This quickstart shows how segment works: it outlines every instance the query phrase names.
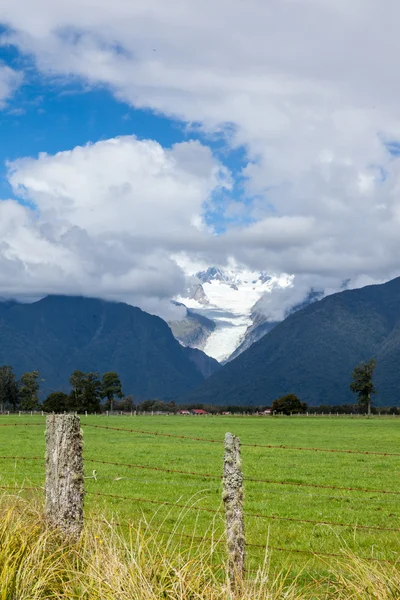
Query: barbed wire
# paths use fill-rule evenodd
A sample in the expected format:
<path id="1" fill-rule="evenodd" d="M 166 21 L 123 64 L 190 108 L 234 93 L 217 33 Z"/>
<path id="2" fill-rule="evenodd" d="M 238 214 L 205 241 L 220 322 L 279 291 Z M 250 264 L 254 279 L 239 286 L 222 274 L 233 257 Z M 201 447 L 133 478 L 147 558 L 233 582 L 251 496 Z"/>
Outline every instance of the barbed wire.
<path id="1" fill-rule="evenodd" d="M 324 525 L 344 527 L 348 528 L 365 530 L 388 531 L 396 532 L 400 532 L 400 528 L 385 527 L 368 525 L 363 525 L 355 523 L 353 524 L 330 521 L 320 520 L 302 519 L 291 517 L 284 517 L 273 515 L 266 515 L 251 513 L 244 511 L 245 516 L 254 518 L 270 520 L 287 521 L 291 522 L 306 523 L 317 525 Z"/>
<path id="2" fill-rule="evenodd" d="M 351 487 L 312 483 L 295 482 L 243 477 L 245 482 L 262 483 L 267 483 L 277 485 L 308 487 L 320 489 L 329 489 L 345 491 L 354 491 L 364 493 L 374 493 L 400 495 L 400 491 L 365 488 Z M 129 463 L 120 463 L 109 461 L 105 461 L 94 459 L 89 459 L 85 458 L 85 462 L 90 462 L 96 464 L 101 464 L 131 468 L 145 470 L 150 470 L 162 472 L 216 479 L 222 480 L 222 475 L 216 475 L 191 471 L 186 471 L 175 469 L 171 469 L 146 465 L 141 465 Z"/>
<path id="3" fill-rule="evenodd" d="M 282 445 L 266 445 L 246 443 L 241 443 L 241 446 L 246 447 L 250 447 L 270 449 L 290 450 L 299 451 L 323 452 L 332 453 L 363 455 L 385 456 L 400 457 L 400 453 L 394 453 L 374 451 L 351 450 L 349 449 L 328 449 L 312 447 L 301 447 Z"/>
<path id="4" fill-rule="evenodd" d="M 267 479 L 249 478 L 245 477 L 244 481 L 248 482 L 257 483 L 264 483 L 280 485 L 307 487 L 323 489 L 329 489 L 347 491 L 355 491 L 365 493 L 375 493 L 388 494 L 399 495 L 400 491 L 378 489 L 368 488 L 348 487 L 344 486 L 337 486 L 326 484 L 321 484 L 298 482 L 280 481 Z"/>
<path id="5" fill-rule="evenodd" d="M 206 512 L 214 514 L 222 514 L 222 510 L 217 510 L 204 507 L 200 507 L 192 505 L 186 505 L 178 503 L 165 501 L 159 501 L 150 499 L 138 498 L 134 497 L 124 496 L 113 494 L 109 494 L 98 492 L 94 492 L 88 491 L 87 494 L 102 497 L 114 498 L 115 499 L 130 500 L 139 503 L 148 503 L 152 504 L 170 506 L 185 509 L 189 509 Z"/>
<path id="6" fill-rule="evenodd" d="M 295 491 L 282 488 L 277 490 L 270 488 L 264 488 L 264 493 L 269 495 L 274 494 L 284 496 L 291 495 L 295 495 L 304 496 L 308 498 L 316 498 L 326 500 L 336 500 L 348 502 L 349 500 L 349 496 L 345 495 L 320 494 L 301 490 L 302 491 L 297 490 Z M 388 499 L 377 498 L 373 498 L 369 497 L 367 502 L 376 502 L 388 504 L 392 504 L 398 501 L 396 498 Z M 359 497 L 351 496 L 351 502 L 365 502 L 365 497 Z"/>
<path id="7" fill-rule="evenodd" d="M 43 490 L 43 487 L 39 486 L 32 487 L 16 486 L 0 486 L 0 489 L 3 490 L 12 490 L 16 491 L 27 490 Z"/>
<path id="8" fill-rule="evenodd" d="M 30 461 L 28 460 L 39 461 L 45 461 L 45 458 L 43 457 L 35 457 L 37 456 L 31 457 L 11 456 L 0 456 L 0 460 L 23 460 Z"/>
<path id="9" fill-rule="evenodd" d="M 213 443 L 218 443 L 222 444 L 224 442 L 222 440 L 210 439 L 207 438 L 193 437 L 183 435 L 155 432 L 148 431 L 135 429 L 129 429 L 98 425 L 95 425 L 82 422 L 85 427 L 89 427 L 99 429 L 103 429 L 123 432 L 144 434 L 145 435 L 152 435 L 162 437 L 191 440 L 192 441 L 197 441 Z"/>
<path id="10" fill-rule="evenodd" d="M 265 483 L 273 485 L 303 487 L 315 489 L 323 489 L 355 492 L 368 493 L 375 493 L 385 495 L 399 495 L 400 491 L 369 488 L 363 488 L 339 486 L 324 484 L 298 482 L 282 481 L 267 479 L 251 478 L 245 477 L 243 481 L 253 483 Z M 169 469 L 161 467 L 157 467 L 146 465 L 140 465 L 129 463 L 120 463 L 109 461 L 103 461 L 95 459 L 84 458 L 86 462 L 136 469 L 156 471 L 203 478 L 208 479 L 222 480 L 222 476 L 192 471 L 186 471 L 175 469 Z M 45 457 L 30 456 L 32 457 L 20 456 L 0 456 L 0 460 L 31 461 L 45 461 Z M 110 476 L 116 481 L 119 477 Z M 275 490 L 269 490 L 272 494 Z"/>
<path id="11" fill-rule="evenodd" d="M 164 479 L 159 481 L 157 480 L 139 479 L 135 476 L 118 476 L 109 475 L 111 476 L 102 475 L 96 472 L 96 477 L 90 476 L 86 479 L 105 480 L 109 480 L 111 484 L 112 482 L 127 481 L 135 481 L 141 485 L 172 485 L 178 487 L 195 487 L 204 486 L 205 482 L 195 482 L 191 483 L 174 480 L 168 480 Z M 208 484 L 206 489 L 215 490 L 221 490 L 220 485 L 216 483 L 212 486 Z"/>
<path id="12" fill-rule="evenodd" d="M 355 523 L 353 524 L 331 521 L 322 520 L 302 519 L 291 517 L 283 517 L 275 515 L 265 515 L 244 511 L 243 513 L 245 517 L 255 518 L 267 520 L 287 521 L 291 522 L 306 523 L 317 525 L 322 525 L 337 526 L 355 529 L 366 530 L 400 532 L 400 528 L 385 527 L 374 525 L 364 525 Z M 185 509 L 201 511 L 217 514 L 223 514 L 223 510 L 219 509 L 218 510 L 192 505 L 185 505 L 173 502 L 152 500 L 151 499 L 137 498 L 115 494 L 107 494 L 99 492 L 86 492 L 89 494 L 101 497 L 108 497 L 116 499 L 129 500 L 141 503 L 149 503 L 153 504 L 171 506 Z"/>
<path id="13" fill-rule="evenodd" d="M 330 449 L 314 447 L 302 447 L 282 445 L 247 443 L 243 442 L 240 446 L 246 447 L 287 450 L 321 452 L 349 454 L 381 456 L 386 456 L 400 457 L 400 453 L 376 451 L 366 451 L 346 449 Z M 218 443 L 222 444 L 224 440 L 220 440 L 209 438 L 193 437 L 189 436 L 143 430 L 135 429 L 129 429 L 90 424 L 82 422 L 82 426 L 131 433 L 137 433 L 145 435 L 152 435 L 161 437 L 165 437 L 212 443 Z M 35 426 L 44 426 L 44 422 L 38 423 L 14 423 L 0 424 L 0 427 Z"/>
<path id="14" fill-rule="evenodd" d="M 350 454 L 400 457 L 400 453 L 356 450 L 346 449 L 331 449 L 312 447 L 302 447 L 282 445 L 244 443 L 240 443 L 242 447 L 249 447 L 269 449 L 321 452 Z M 223 444 L 223 440 L 188 436 L 135 429 L 130 429 L 107 426 L 90 424 L 82 422 L 82 425 L 87 427 L 110 430 L 131 433 L 137 433 L 146 435 L 150 435 L 195 441 Z"/>
<path id="15" fill-rule="evenodd" d="M 185 475 L 202 477 L 207 478 L 219 479 L 220 480 L 222 476 L 205 473 L 185 471 L 174 469 L 144 465 L 140 465 L 128 463 L 120 463 L 108 461 L 104 461 L 95 459 L 91 459 L 85 458 L 85 462 L 90 462 L 96 464 L 102 464 L 107 465 L 118 466 L 137 469 L 158 471 L 162 472 L 180 474 Z"/>
<path id="16" fill-rule="evenodd" d="M 344 555 L 339 553 L 329 553 L 317 552 L 310 549 L 300 549 L 280 547 L 265 544 L 247 543 L 246 541 L 246 548 L 257 548 L 266 551 L 272 550 L 282 552 L 291 553 L 295 553 L 311 555 L 317 558 L 324 558 L 328 557 L 343 558 Z M 165 535 L 189 538 L 189 539 L 201 541 L 208 541 L 217 544 L 226 544 L 225 539 L 215 539 L 208 536 L 198 536 L 175 531 L 166 531 L 160 529 L 156 532 Z M 132 528 L 133 524 L 129 521 L 121 522 L 109 521 L 101 519 L 96 519 L 88 517 L 84 517 L 86 521 L 91 521 L 114 526 Z M 398 562 L 386 559 L 382 559 L 360 556 L 359 558 L 363 560 L 392 564 L 396 564 Z"/>
<path id="17" fill-rule="evenodd" d="M 271 550 L 289 553 L 294 553 L 311 555 L 317 558 L 331 557 L 344 558 L 344 553 L 341 554 L 337 553 L 330 553 L 316 552 L 310 549 L 299 549 L 279 547 L 263 544 L 246 543 L 246 547 L 255 548 L 259 548 L 264 550 Z M 393 565 L 398 563 L 398 560 L 394 561 L 387 559 L 380 559 L 371 557 L 359 556 L 357 558 L 362 560 L 383 563 L 391 564 Z"/>
<path id="18" fill-rule="evenodd" d="M 45 422 L 44 421 L 40 423 L 12 423 L 0 424 L 0 427 L 17 427 L 22 426 L 26 427 L 33 426 L 41 426 L 45 425 Z"/>

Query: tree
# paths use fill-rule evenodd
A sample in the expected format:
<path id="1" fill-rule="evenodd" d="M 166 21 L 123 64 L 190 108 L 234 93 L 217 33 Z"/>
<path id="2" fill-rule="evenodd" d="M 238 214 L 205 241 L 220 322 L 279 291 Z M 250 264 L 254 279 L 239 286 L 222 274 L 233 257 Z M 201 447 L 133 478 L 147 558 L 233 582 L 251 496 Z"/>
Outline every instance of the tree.
<path id="1" fill-rule="evenodd" d="M 102 397 L 102 384 L 99 378 L 99 374 L 96 372 L 91 372 L 85 375 L 84 383 L 83 400 L 83 404 L 81 408 L 82 411 L 86 411 L 94 413 L 100 412 L 100 404 Z"/>
<path id="2" fill-rule="evenodd" d="M 35 370 L 35 371 L 25 373 L 21 376 L 19 389 L 20 403 L 20 407 L 22 410 L 31 411 L 36 409 L 40 406 L 39 395 L 38 397 L 39 389 L 39 372 Z"/>
<path id="3" fill-rule="evenodd" d="M 307 404 L 301 401 L 296 395 L 292 394 L 288 394 L 278 399 L 273 401 L 272 406 L 272 411 L 289 415 L 293 412 L 300 413 L 306 412 L 307 408 Z"/>
<path id="4" fill-rule="evenodd" d="M 102 393 L 103 397 L 107 398 L 107 407 L 112 413 L 114 406 L 114 400 L 116 397 L 120 399 L 123 398 L 122 385 L 119 377 L 117 373 L 113 372 L 107 372 L 103 374 L 102 381 Z"/>
<path id="5" fill-rule="evenodd" d="M 0 366 L 0 404 L 1 412 L 4 412 L 6 406 L 11 406 L 15 412 L 17 406 L 19 402 L 19 393 L 17 381 L 12 366 Z"/>
<path id="6" fill-rule="evenodd" d="M 372 359 L 368 362 L 364 362 L 354 368 L 352 375 L 352 379 L 350 386 L 351 391 L 358 395 L 358 403 L 360 408 L 367 409 L 367 414 L 371 416 L 371 396 L 377 393 L 373 381 L 373 376 L 376 365 L 376 361 Z"/>
<path id="7" fill-rule="evenodd" d="M 85 373 L 76 369 L 72 374 L 70 378 L 70 382 L 72 389 L 70 399 L 70 407 L 74 410 L 78 410 L 80 405 L 83 400 L 83 395 L 85 380 Z"/>
<path id="8" fill-rule="evenodd" d="M 43 404 L 43 410 L 46 412 L 51 412 L 62 413 L 69 410 L 69 401 L 70 397 L 66 393 L 62 392 L 54 392 L 49 394 L 49 395 L 46 399 Z"/>
<path id="9" fill-rule="evenodd" d="M 98 373 L 92 372 L 86 374 L 77 370 L 71 375 L 70 380 L 72 390 L 70 395 L 69 408 L 81 412 L 87 411 L 90 412 L 99 412 L 100 408 L 100 403 L 102 396 L 102 385 Z"/>

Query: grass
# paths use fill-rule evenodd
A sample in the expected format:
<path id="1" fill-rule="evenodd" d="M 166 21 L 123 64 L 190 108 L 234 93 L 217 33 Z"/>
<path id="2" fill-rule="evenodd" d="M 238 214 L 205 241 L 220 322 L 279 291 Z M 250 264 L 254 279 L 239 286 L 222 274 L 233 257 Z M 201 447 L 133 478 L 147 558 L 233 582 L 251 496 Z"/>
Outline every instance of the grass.
<path id="1" fill-rule="evenodd" d="M 222 475 L 223 445 L 84 427 L 86 486 L 85 514 L 88 519 L 112 520 L 119 538 L 129 539 L 131 524 L 150 523 L 157 546 L 164 549 L 172 536 L 190 556 L 201 544 L 195 540 L 204 536 L 223 541 L 224 525 L 223 512 L 214 514 L 169 505 L 175 504 L 221 510 L 221 485 L 219 480 L 91 463 L 89 459 L 136 464 Z M 267 541 L 271 549 L 268 555 L 268 578 L 290 581 L 305 589 L 315 581 L 357 580 L 356 575 L 344 577 L 342 568 L 333 576 L 338 558 L 314 556 L 313 553 L 338 554 L 347 558 L 357 556 L 353 569 L 361 572 L 365 563 L 371 571 L 381 572 L 387 565 L 370 559 L 398 561 L 400 532 L 361 530 L 359 524 L 400 529 L 399 495 L 324 489 L 275 484 L 245 482 L 245 511 L 262 515 L 350 524 L 344 527 L 246 517 L 246 536 L 248 544 L 259 544 L 260 548 L 249 546 L 247 552 L 247 570 L 250 578 L 254 578 L 264 559 Z M 97 424 L 223 440 L 226 431 L 231 431 L 240 437 L 243 443 L 267 444 L 389 452 L 400 452 L 400 420 L 389 418 L 341 418 L 171 417 L 82 417 L 82 423 Z M 398 492 L 399 457 L 314 452 L 242 447 L 242 463 L 245 476 L 280 481 L 378 489 Z M 0 423 L 43 422 L 43 427 L 0 427 L 0 456 L 44 456 L 44 420 L 39 417 L 10 417 L 0 417 Z M 44 462 L 0 460 L 0 486 L 43 485 Z M 225 547 L 222 541 L 208 554 L 209 565 L 215 573 L 225 560 Z M 98 493 L 171 503 L 163 505 L 99 496 Z M 34 492 L 20 492 L 24 498 L 31 498 Z M 91 478 L 93 469 L 97 471 L 96 478 Z M 308 551 L 303 554 L 292 550 Z"/>
<path id="2" fill-rule="evenodd" d="M 307 586 L 298 579 L 290 580 L 283 570 L 274 573 L 270 566 L 270 555 L 266 552 L 256 574 L 247 578 L 233 595 L 225 578 L 223 563 L 219 569 L 211 567 L 218 540 L 210 543 L 206 538 L 201 544 L 194 540 L 188 547 L 171 535 L 160 545 L 152 524 L 143 519 L 129 526 L 129 536 L 121 536 L 113 522 L 99 524 L 91 522 L 86 525 L 79 541 L 72 543 L 62 538 L 57 531 L 49 529 L 42 516 L 42 507 L 12 495 L 0 496 L 0 596 L 1 600 L 195 600 L 398 600 L 400 593 L 400 571 L 392 565 L 377 566 L 348 553 L 331 565 L 325 578 L 311 578 Z"/>

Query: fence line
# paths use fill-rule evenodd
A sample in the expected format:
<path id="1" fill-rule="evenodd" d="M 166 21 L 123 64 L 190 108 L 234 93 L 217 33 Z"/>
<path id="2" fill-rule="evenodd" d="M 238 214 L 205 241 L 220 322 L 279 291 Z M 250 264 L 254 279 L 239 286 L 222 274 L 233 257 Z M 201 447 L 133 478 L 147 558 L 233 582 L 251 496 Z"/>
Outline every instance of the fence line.
<path id="1" fill-rule="evenodd" d="M 303 519 L 299 518 L 260 514 L 244 511 L 240 509 L 243 516 L 249 518 L 287 522 L 350 528 L 358 531 L 391 532 L 400 533 L 400 528 L 373 525 L 353 524 L 324 520 Z M 217 516 L 223 515 L 223 510 L 204 507 L 194 504 L 188 505 L 184 503 L 158 500 L 92 491 L 86 491 L 88 495 L 99 497 L 130 501 L 132 503 L 140 503 L 156 505 L 208 513 Z M 400 495 L 400 491 L 391 490 L 338 486 L 325 484 L 309 483 L 253 478 L 245 478 L 245 482 L 254 483 L 262 483 L 283 486 L 289 486 L 368 493 L 369 494 Z M 128 463 L 123 463 L 86 458 L 84 462 L 134 469 L 148 470 L 221 481 L 223 476 L 207 473 Z M 348 454 L 387 456 L 400 456 L 400 453 L 373 452 L 352 450 L 330 449 L 252 444 L 245 443 L 241 446 L 248 447 L 303 451 L 328 452 Z M 106 426 L 81 424 L 98 429 L 112 430 L 188 440 L 223 444 L 220 440 L 201 438 L 131 429 L 117 428 Z M 268 546 L 268 549 L 285 552 L 313 555 L 317 557 L 343 557 L 343 554 L 327 553 L 320 553 L 305 549 L 296 549 Z M 44 490 L 42 486 L 26 486 L 0 486 L 0 490 L 11 490 L 15 492 Z M 44 461 L 44 458 L 36 456 L 0 456 L 0 460 L 27 461 Z M 246 543 L 248 548 L 262 548 L 266 551 L 266 544 L 260 544 Z M 6 424 L 6 426 L 38 426 L 44 423 L 17 424 Z M 359 557 L 363 559 L 394 564 L 391 560 Z M 194 539 L 194 536 L 180 533 L 164 532 L 173 535 L 184 536 Z M 93 476 L 86 477 L 96 479 L 97 475 L 94 470 Z M 82 449 L 80 445 L 80 460 L 82 460 Z M 70 416 L 74 419 L 78 422 L 78 417 Z M 83 491 L 82 493 L 82 510 L 83 508 Z M 178 481 L 173 485 L 181 485 Z M 114 480 L 121 479 L 114 476 Z M 208 539 L 202 536 L 202 540 Z"/>
<path id="2" fill-rule="evenodd" d="M 300 549 L 272 546 L 268 544 L 245 543 L 247 547 L 261 549 L 265 551 L 271 550 L 288 553 L 295 553 L 311 555 L 316 558 L 324 558 L 328 557 L 343 558 L 344 554 L 334 553 L 326 553 L 318 552 L 308 549 Z M 183 537 L 194 540 L 203 541 L 208 541 L 214 544 L 224 544 L 226 543 L 224 539 L 217 539 L 207 536 L 198 536 L 179 532 L 167 531 L 159 529 L 157 532 L 163 535 L 168 535 L 176 537 Z M 119 527 L 133 528 L 133 524 L 128 521 L 121 522 L 109 521 L 101 519 L 96 519 L 86 516 L 84 520 Z M 397 564 L 398 561 L 393 561 L 386 559 L 381 559 L 370 557 L 360 556 L 359 558 L 363 560 L 391 564 Z"/>
<path id="3" fill-rule="evenodd" d="M 258 483 L 266 483 L 276 485 L 302 487 L 317 489 L 328 489 L 346 491 L 352 491 L 364 493 L 378 493 L 384 495 L 400 495 L 400 491 L 388 490 L 372 488 L 365 488 L 338 486 L 323 484 L 283 481 L 245 477 L 245 482 Z M 129 463 L 123 463 L 85 458 L 85 462 L 89 462 L 93 464 L 100 464 L 123 467 L 133 469 L 148 470 L 192 476 L 210 479 L 216 479 L 221 480 L 222 476 L 191 471 L 184 471 L 176 469 L 171 469 L 146 465 L 140 465 Z M 0 460 L 23 460 L 44 461 L 45 459 L 41 457 L 28 457 L 6 456 L 0 456 Z"/>
<path id="4" fill-rule="evenodd" d="M 43 422 L 39 423 L 18 423 L 20 422 L 14 423 L 0 424 L 0 427 L 18 427 L 22 426 L 26 427 L 33 426 L 44 426 L 45 424 L 44 420 Z"/>
<path id="5" fill-rule="evenodd" d="M 17 486 L 0 486 L 0 489 L 3 490 L 15 490 L 13 491 L 19 490 L 17 491 L 26 490 L 43 490 L 44 488 L 40 486 L 31 487 Z"/>
<path id="6" fill-rule="evenodd" d="M 364 525 L 356 523 L 351 524 L 332 521 L 320 520 L 302 519 L 291 517 L 284 517 L 273 515 L 265 515 L 244 511 L 243 513 L 245 517 L 256 518 L 266 520 L 270 520 L 285 521 L 301 523 L 307 523 L 315 525 L 322 525 L 337 526 L 355 529 L 381 531 L 385 531 L 400 532 L 400 528 L 385 527 L 369 525 Z M 107 497 L 124 500 L 131 500 L 140 503 L 147 503 L 170 506 L 185 509 L 208 512 L 215 514 L 223 514 L 223 510 L 218 510 L 195 506 L 196 505 L 183 505 L 178 503 L 163 501 L 159 501 L 120 495 L 87 491 L 86 493 L 90 495 L 95 495 L 101 497 Z"/>
<path id="7" fill-rule="evenodd" d="M 322 452 L 348 454 L 382 456 L 386 456 L 400 457 L 400 453 L 369 451 L 363 451 L 348 449 L 330 449 L 311 447 L 301 447 L 281 445 L 241 443 L 241 447 L 248 447 L 270 449 Z M 123 432 L 157 436 L 161 437 L 165 437 L 212 443 L 218 443 L 223 444 L 223 440 L 212 439 L 165 433 L 148 431 L 135 429 L 130 429 L 84 423 L 81 424 L 84 426 L 99 429 L 103 429 Z"/>
<path id="8" fill-rule="evenodd" d="M 399 495 L 400 491 L 384 490 L 378 489 L 362 488 L 352 487 L 338 486 L 323 484 L 297 482 L 281 481 L 264 479 L 246 478 L 245 477 L 245 481 L 256 483 L 266 483 L 279 485 L 283 485 L 304 487 L 308 487 L 322 489 L 328 489 L 349 491 L 353 491 L 365 493 L 373 493 L 390 494 Z"/>
<path id="9" fill-rule="evenodd" d="M 27 461 L 31 460 L 36 461 L 45 461 L 45 458 L 43 457 L 35 457 L 37 456 L 31 457 L 11 456 L 0 456 L 0 460 L 27 460 Z"/>
<path id="10" fill-rule="evenodd" d="M 102 480 L 111 480 L 116 482 L 121 481 L 128 481 L 132 480 L 137 482 L 141 484 L 162 485 L 173 485 L 179 487 L 195 487 L 204 486 L 205 482 L 195 482 L 191 483 L 183 482 L 176 480 L 166 480 L 164 479 L 159 481 L 157 480 L 138 480 L 136 476 L 112 475 L 102 475 L 96 472 L 97 473 L 94 475 L 84 477 L 87 479 Z M 220 487 L 216 482 L 215 485 L 212 487 L 208 485 L 206 489 L 220 489 Z"/>
<path id="11" fill-rule="evenodd" d="M 101 464 L 117 466 L 121 466 L 129 468 L 147 470 L 161 471 L 161 472 L 181 474 L 185 475 L 217 479 L 221 479 L 221 476 L 196 472 L 192 472 L 173 469 L 169 469 L 161 467 L 150 466 L 146 465 L 141 465 L 126 463 L 120 463 L 108 461 L 104 461 L 92 459 L 85 458 L 85 461 L 95 464 Z"/>
<path id="12" fill-rule="evenodd" d="M 224 442 L 222 440 L 210 439 L 206 438 L 192 437 L 183 435 L 155 432 L 133 429 L 129 429 L 113 427 L 108 426 L 96 425 L 86 423 L 82 423 L 85 427 L 89 427 L 98 429 L 102 429 L 126 432 L 131 433 L 136 433 L 148 435 L 152 435 L 160 437 L 166 437 L 180 439 L 185 439 L 193 441 L 198 441 L 212 443 L 218 443 L 222 444 Z"/>
<path id="13" fill-rule="evenodd" d="M 250 513 L 245 510 L 244 515 L 248 517 L 255 518 L 271 520 L 285 521 L 301 523 L 307 523 L 317 525 L 322 525 L 337 526 L 355 529 L 367 530 L 386 531 L 400 532 L 400 528 L 395 528 L 376 526 L 363 525 L 355 523 L 353 524 L 330 521 L 305 519 L 301 519 L 289 517 L 284 517 L 272 515 L 265 515 Z"/>
<path id="14" fill-rule="evenodd" d="M 350 454 L 361 455 L 387 456 L 396 457 L 400 457 L 400 453 L 394 453 L 374 451 L 362 451 L 347 449 L 329 449 L 309 447 L 300 447 L 281 445 L 263 445 L 257 444 L 243 443 L 242 446 L 246 447 L 250 447 L 270 449 L 290 450 L 299 451 L 323 452 L 332 453 Z"/>
<path id="15" fill-rule="evenodd" d="M 333 557 L 344 558 L 344 554 L 334 553 L 330 553 L 316 552 L 312 550 L 304 549 L 298 549 L 279 547 L 263 544 L 256 544 L 248 543 L 247 546 L 251 548 L 258 548 L 266 550 L 272 550 L 284 552 L 289 553 L 293 553 L 306 554 L 311 555 L 317 558 Z M 381 559 L 370 557 L 360 556 L 356 557 L 366 561 L 371 561 L 380 563 L 384 563 L 393 565 L 398 564 L 398 560 L 394 561 L 386 559 Z"/>
<path id="16" fill-rule="evenodd" d="M 375 493 L 399 495 L 400 491 L 385 490 L 328 485 L 322 484 L 295 482 L 250 478 L 244 477 L 245 481 L 256 483 L 266 483 L 280 485 L 307 487 L 322 489 L 327 489 L 362 492 L 363 493 Z M 145 465 L 140 465 L 128 463 L 122 463 L 92 459 L 86 459 L 84 460 L 91 463 L 118 466 L 129 468 L 147 470 L 152 470 L 169 473 L 175 473 L 184 475 L 193 476 L 216 479 L 222 479 L 222 476 L 215 475 L 196 472 L 185 471 L 174 469 L 170 469 Z"/>
<path id="17" fill-rule="evenodd" d="M 217 510 L 208 508 L 191 505 L 185 505 L 173 502 L 163 501 L 159 501 L 148 499 L 118 495 L 87 491 L 86 494 L 95 496 L 112 498 L 116 499 L 129 500 L 139 503 L 148 503 L 152 504 L 170 506 L 184 509 L 188 509 L 216 514 L 223 514 L 221 510 Z"/>

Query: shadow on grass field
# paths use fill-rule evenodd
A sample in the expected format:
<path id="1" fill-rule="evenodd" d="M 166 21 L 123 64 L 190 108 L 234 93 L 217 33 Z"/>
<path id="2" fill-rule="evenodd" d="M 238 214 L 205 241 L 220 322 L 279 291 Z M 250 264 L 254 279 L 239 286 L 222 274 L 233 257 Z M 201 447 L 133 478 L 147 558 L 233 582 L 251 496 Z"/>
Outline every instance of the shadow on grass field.
<path id="1" fill-rule="evenodd" d="M 306 586 L 300 578 L 288 580 L 283 571 L 271 573 L 269 556 L 266 552 L 257 572 L 247 575 L 240 592 L 233 596 L 226 581 L 224 559 L 220 549 L 221 540 L 210 531 L 204 540 L 193 539 L 190 544 L 182 544 L 179 535 L 164 535 L 160 540 L 160 531 L 144 520 L 128 526 L 129 534 L 122 536 L 113 522 L 102 519 L 88 521 L 79 542 L 69 543 L 62 539 L 58 533 L 48 528 L 42 516 L 42 507 L 33 500 L 28 501 L 12 495 L 3 495 L 0 499 L 0 599 L 5 600 L 51 600 L 55 599 L 108 600 L 232 600 L 310 600 L 314 599 L 337 600 L 397 600 L 400 596 L 400 572 L 395 564 L 374 564 L 360 559 L 347 552 L 337 561 L 329 563 L 329 570 L 324 578 L 311 579 Z"/>

